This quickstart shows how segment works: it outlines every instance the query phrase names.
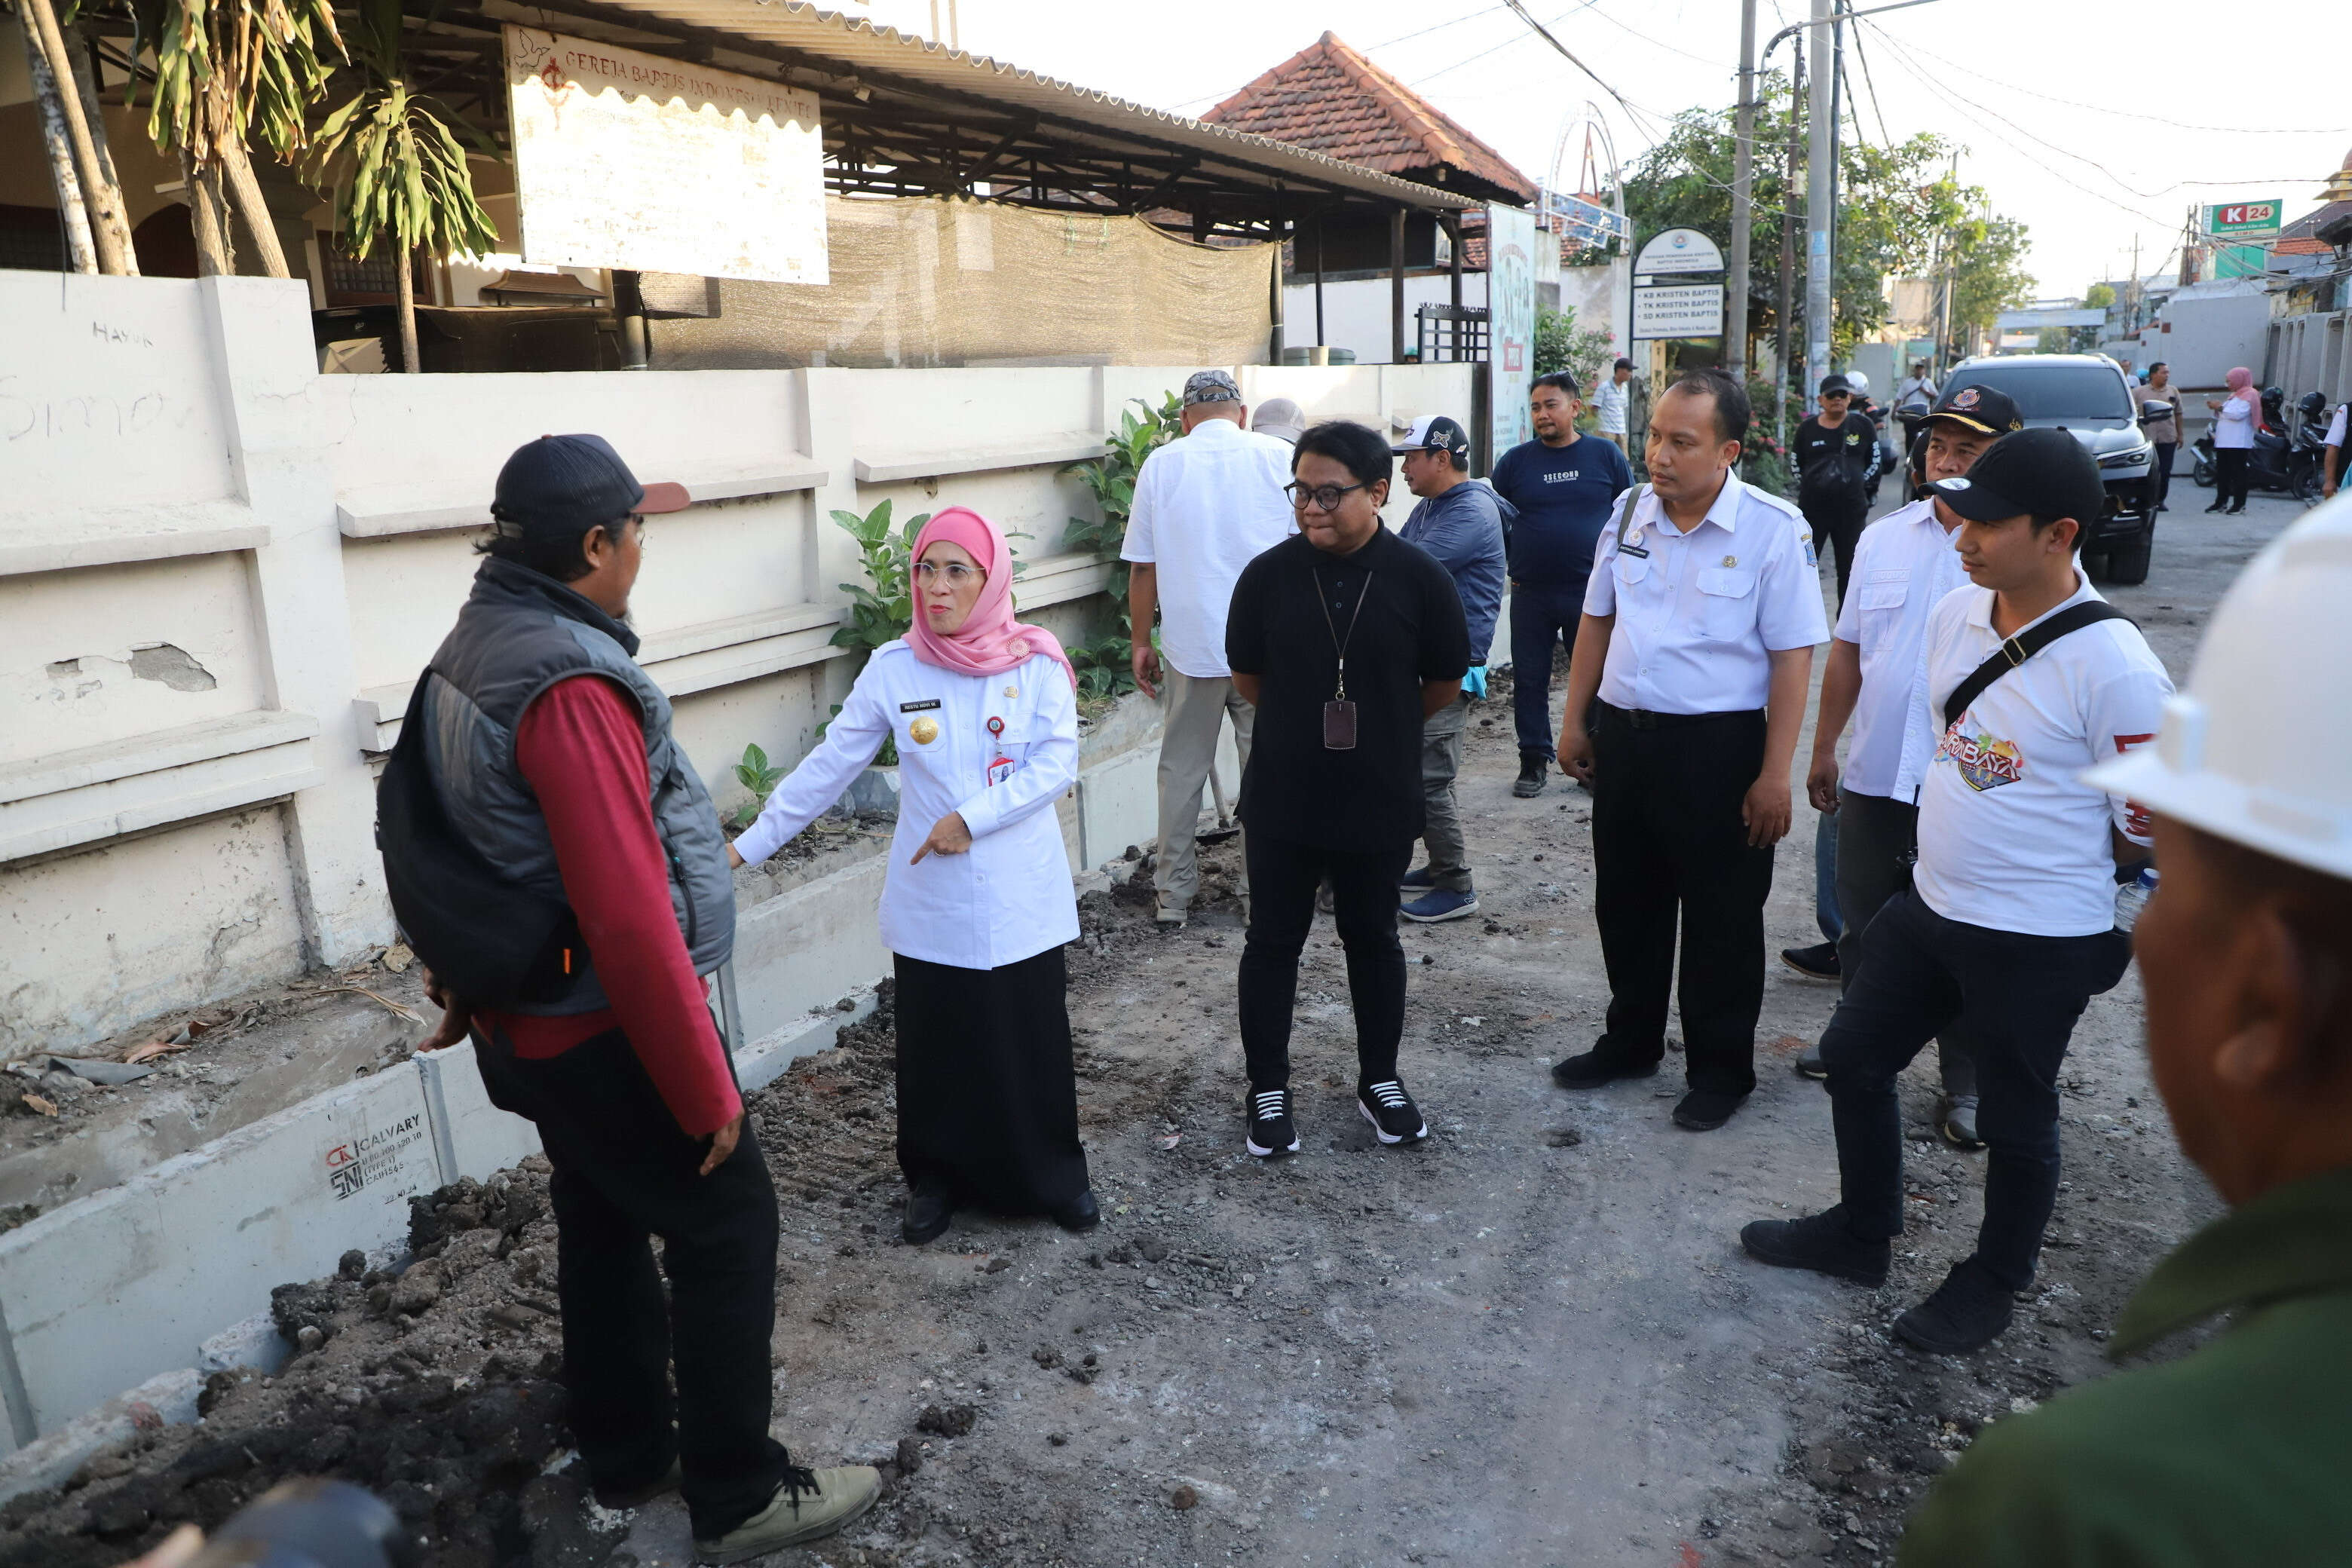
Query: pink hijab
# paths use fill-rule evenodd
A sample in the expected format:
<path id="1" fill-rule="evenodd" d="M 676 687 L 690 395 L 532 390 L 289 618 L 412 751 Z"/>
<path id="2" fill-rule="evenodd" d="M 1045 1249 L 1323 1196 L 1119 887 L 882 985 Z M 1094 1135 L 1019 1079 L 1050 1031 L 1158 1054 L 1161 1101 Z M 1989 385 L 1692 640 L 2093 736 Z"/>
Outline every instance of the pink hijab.
<path id="1" fill-rule="evenodd" d="M 932 631 L 922 614 L 919 589 L 915 589 L 915 618 L 906 639 L 918 658 L 937 668 L 970 675 L 992 675 L 1013 669 L 1041 653 L 1059 662 L 1076 688 L 1076 673 L 1057 639 L 1048 631 L 1014 621 L 1012 595 L 1011 552 L 1000 530 L 969 508 L 949 507 L 932 517 L 919 532 L 909 561 L 919 561 L 931 542 L 947 542 L 965 549 L 984 569 L 987 578 L 968 618 L 955 633 L 944 635 Z"/>
<path id="2" fill-rule="evenodd" d="M 2242 366 L 2228 371 L 2225 380 L 2231 395 L 2247 403 L 2252 429 L 2259 431 L 2268 429 L 2263 420 L 2260 392 L 2253 386 L 2251 369 Z"/>

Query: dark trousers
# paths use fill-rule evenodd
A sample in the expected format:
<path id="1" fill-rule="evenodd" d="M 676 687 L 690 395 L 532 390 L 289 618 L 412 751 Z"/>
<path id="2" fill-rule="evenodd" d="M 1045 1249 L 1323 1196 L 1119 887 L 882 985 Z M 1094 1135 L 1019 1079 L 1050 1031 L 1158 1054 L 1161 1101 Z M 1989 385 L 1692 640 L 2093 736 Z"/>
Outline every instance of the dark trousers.
<path id="1" fill-rule="evenodd" d="M 1253 829 L 1244 837 L 1252 889 L 1251 919 L 1239 967 L 1239 1021 L 1252 1090 L 1286 1088 L 1299 958 L 1312 923 L 1318 888 L 1327 877 L 1332 887 L 1337 931 L 1343 944 L 1358 1038 L 1360 1088 L 1394 1079 L 1404 1011 L 1405 965 L 1397 932 L 1400 879 L 1412 860 L 1412 840 L 1361 853 L 1328 849 Z"/>
<path id="2" fill-rule="evenodd" d="M 1763 907 L 1771 881 L 1773 851 L 1748 845 L 1741 815 L 1744 797 L 1761 770 L 1766 724 L 1762 711 L 1713 716 L 1691 722 L 1637 729 L 1633 717 L 1605 703 L 1599 705 L 1591 818 L 1598 922 L 1612 995 L 1599 1052 L 1628 1066 L 1662 1059 L 1680 921 L 1680 1006 L 1689 1087 L 1743 1094 L 1754 1089 L 1753 1043 L 1763 994 Z"/>
<path id="3" fill-rule="evenodd" d="M 2168 498 L 2168 488 L 2179 443 L 2154 443 L 2156 464 L 2156 504 L 2163 505 Z"/>
<path id="4" fill-rule="evenodd" d="M 1863 960 L 1863 933 L 1879 910 L 1911 886 L 1912 856 L 1916 841 L 1917 807 L 1907 802 L 1840 789 L 1840 809 L 1833 819 L 1837 846 L 1834 871 L 1839 909 L 1853 912 L 1838 942 L 1842 994 L 1851 989 Z M 1940 1079 L 1947 1096 L 1965 1098 L 1978 1094 L 1974 1063 L 1952 1027 L 1938 1035 Z"/>
<path id="5" fill-rule="evenodd" d="M 1979 1075 L 1979 1132 L 1990 1147 L 1982 1223 L 1975 1256 L 1998 1283 L 2014 1291 L 2030 1285 L 2061 1174 L 2057 1074 L 2076 1022 L 2092 996 L 2114 987 L 2130 960 L 2129 938 L 2115 931 L 2075 937 L 2032 936 L 1976 926 L 1939 917 L 1911 890 L 1885 905 L 1864 935 L 1862 963 L 1822 1040 L 1848 1225 L 1864 1239 L 1893 1239 L 1904 1231 L 1903 1139 L 1895 1079 L 1929 1038 L 1956 1026 L 1970 1044 Z"/>
<path id="6" fill-rule="evenodd" d="M 1860 492 L 1851 497 L 1837 496 L 1801 500 L 1801 508 L 1818 542 L 1825 539 L 1831 545 L 1834 562 L 1839 606 L 1843 606 L 1856 546 L 1867 519 L 1872 492 Z"/>
<path id="7" fill-rule="evenodd" d="M 1522 584 L 1511 590 L 1511 652 L 1514 669 L 1514 716 L 1517 747 L 1523 755 L 1532 752 L 1551 760 L 1556 752 L 1549 691 L 1554 648 L 1564 643 L 1571 656 L 1582 612 L 1584 585 L 1549 586 Z"/>
<path id="8" fill-rule="evenodd" d="M 2241 510 L 2249 496 L 2252 453 L 2251 448 L 2218 448 L 2215 453 L 2217 493 L 2215 506 Z"/>
<path id="9" fill-rule="evenodd" d="M 757 1139 L 747 1122 L 733 1155 L 705 1178 L 697 1173 L 708 1149 L 678 1129 L 625 1035 L 616 1028 L 543 1061 L 518 1058 L 500 1037 L 478 1044 L 480 1070 L 492 1102 L 535 1122 L 553 1170 L 551 1193 L 558 1238 L 564 1369 L 573 1436 L 596 1486 L 623 1490 L 654 1480 L 677 1458 L 695 1536 L 724 1535 L 766 1506 L 784 1477 L 788 1453 L 770 1434 L 778 1219 L 775 1196 Z M 667 1306 L 648 1238 L 664 1240 L 662 1266 L 670 1286 Z"/>

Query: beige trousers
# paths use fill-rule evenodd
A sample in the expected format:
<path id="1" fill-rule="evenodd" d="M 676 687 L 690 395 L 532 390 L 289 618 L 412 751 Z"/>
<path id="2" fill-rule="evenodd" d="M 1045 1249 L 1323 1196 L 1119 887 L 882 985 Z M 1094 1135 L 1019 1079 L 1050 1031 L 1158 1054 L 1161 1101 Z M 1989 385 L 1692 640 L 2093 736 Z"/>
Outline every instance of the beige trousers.
<path id="1" fill-rule="evenodd" d="M 1193 678 L 1163 664 L 1162 697 L 1163 737 L 1158 771 L 1159 846 L 1154 879 L 1158 908 L 1165 913 L 1187 912 L 1199 887 L 1195 839 L 1202 795 L 1213 763 L 1223 718 L 1232 716 L 1241 765 L 1247 769 L 1255 709 L 1241 698 L 1230 678 Z M 1239 779 L 1234 782 L 1234 799 L 1238 797 Z M 1244 869 L 1242 891 L 1248 891 Z"/>

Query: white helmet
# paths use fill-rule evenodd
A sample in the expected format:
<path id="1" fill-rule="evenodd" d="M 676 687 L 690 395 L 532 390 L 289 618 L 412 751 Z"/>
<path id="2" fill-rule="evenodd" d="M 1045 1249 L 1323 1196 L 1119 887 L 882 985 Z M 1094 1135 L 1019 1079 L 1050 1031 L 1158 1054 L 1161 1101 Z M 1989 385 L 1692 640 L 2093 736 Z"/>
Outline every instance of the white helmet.
<path id="1" fill-rule="evenodd" d="M 2168 700 L 2157 742 L 2088 772 L 2086 782 L 2213 835 L 2332 877 L 2352 879 L 2352 493 L 2344 494 L 2304 518 L 2271 542 L 2228 589 L 2201 640 L 2187 690 Z"/>
<path id="2" fill-rule="evenodd" d="M 1866 398 L 1870 395 L 1871 388 L 1869 379 L 1865 374 L 1858 371 L 1848 371 L 1845 376 L 1854 397 L 1858 400 Z"/>

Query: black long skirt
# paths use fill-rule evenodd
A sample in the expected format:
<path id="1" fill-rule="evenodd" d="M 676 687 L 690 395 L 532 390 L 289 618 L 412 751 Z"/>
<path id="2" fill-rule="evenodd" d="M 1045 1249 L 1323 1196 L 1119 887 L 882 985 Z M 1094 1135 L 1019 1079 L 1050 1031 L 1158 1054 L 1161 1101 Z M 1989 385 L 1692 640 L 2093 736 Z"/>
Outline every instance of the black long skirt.
<path id="1" fill-rule="evenodd" d="M 1088 1189 L 1087 1169 L 1078 1136 L 1073 1047 L 1066 1009 L 1065 953 L 1058 944 L 1030 958 L 992 970 L 967 969 L 895 954 L 898 1162 L 910 1184 L 944 1181 L 958 1202 L 1006 1214 L 1043 1214 L 1073 1203 Z"/>

